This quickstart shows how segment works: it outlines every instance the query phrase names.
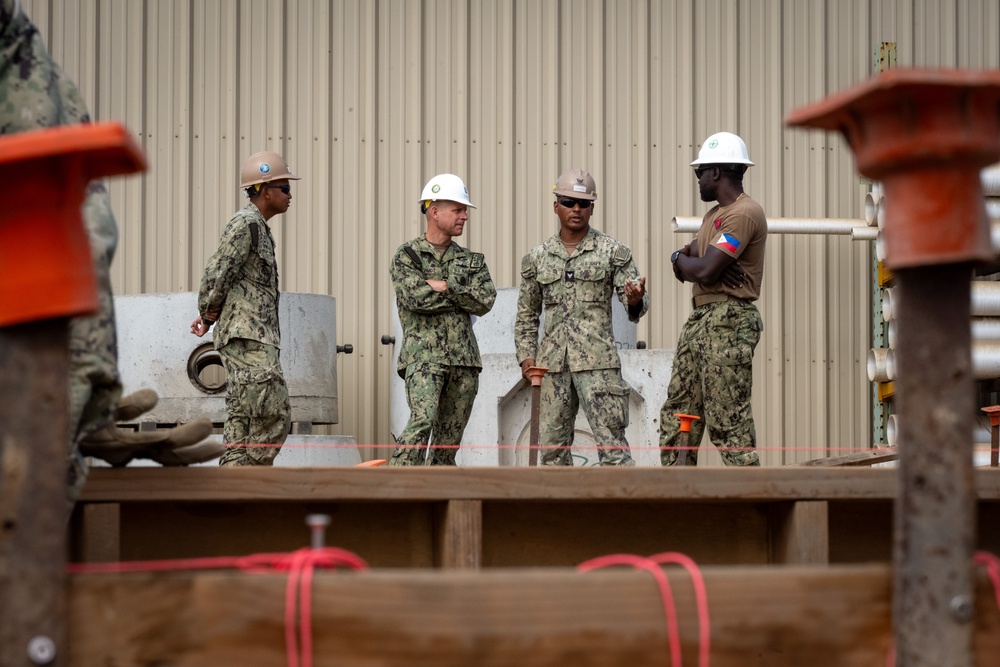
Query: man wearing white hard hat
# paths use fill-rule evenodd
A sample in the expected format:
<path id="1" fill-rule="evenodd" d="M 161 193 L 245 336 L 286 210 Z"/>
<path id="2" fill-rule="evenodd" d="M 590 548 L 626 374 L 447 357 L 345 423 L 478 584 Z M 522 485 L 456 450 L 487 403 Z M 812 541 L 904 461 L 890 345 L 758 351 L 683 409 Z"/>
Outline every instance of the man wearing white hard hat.
<path id="1" fill-rule="evenodd" d="M 233 215 L 224 229 L 218 249 L 208 261 L 201 283 L 198 301 L 199 315 L 191 325 L 191 332 L 200 337 L 215 323 L 214 343 L 227 374 L 226 419 L 223 436 L 227 450 L 220 459 L 220 465 L 245 466 L 272 464 L 288 434 L 291 424 L 289 395 L 280 363 L 279 290 L 275 243 L 268 221 L 288 210 L 292 197 L 290 181 L 301 179 L 292 173 L 285 159 L 275 152 L 262 151 L 252 155 L 242 166 L 240 184 L 249 200 L 245 207 Z"/>
<path id="2" fill-rule="evenodd" d="M 459 246 L 453 239 L 462 235 L 472 207 L 468 190 L 461 178 L 452 174 L 438 174 L 428 181 L 420 196 L 420 207 L 426 222 L 426 233 L 400 246 L 392 260 L 390 269 L 403 335 L 396 371 L 404 379 L 410 415 L 407 425 L 397 439 L 398 446 L 389 460 L 390 466 L 431 465 L 455 465 L 457 452 L 477 394 L 482 366 L 472 318 L 490 312 L 496 297 L 496 291 L 483 255 Z"/>
<path id="3" fill-rule="evenodd" d="M 692 164 L 703 202 L 718 202 L 705 215 L 695 240 L 670 255 L 675 277 L 682 282 L 692 282 L 693 312 L 684 325 L 677 344 L 667 398 L 661 410 L 660 444 L 662 465 L 697 464 L 697 450 L 706 427 L 726 466 L 760 466 L 751 404 L 752 358 L 763 328 L 761 318 L 754 302 L 760 297 L 768 225 L 762 207 L 743 191 L 743 175 L 753 163 L 749 158 L 744 141 L 734 133 L 720 132 L 707 138 Z M 677 413 L 700 417 L 691 424 L 686 454 L 680 461 L 677 449 L 680 425 Z"/>

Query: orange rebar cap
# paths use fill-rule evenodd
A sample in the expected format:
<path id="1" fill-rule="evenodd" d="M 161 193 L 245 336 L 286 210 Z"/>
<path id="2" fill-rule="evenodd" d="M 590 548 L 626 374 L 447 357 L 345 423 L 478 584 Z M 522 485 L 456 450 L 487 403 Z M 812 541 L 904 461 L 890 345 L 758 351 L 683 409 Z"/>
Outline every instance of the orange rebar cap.
<path id="1" fill-rule="evenodd" d="M 144 171 L 147 166 L 138 145 L 121 125 L 114 123 L 63 126 L 0 137 L 0 181 L 11 185 L 12 195 L 6 199 L 0 221 L 0 327 L 46 319 L 75 316 L 95 312 L 98 304 L 89 240 L 83 225 L 81 209 L 88 183 L 95 178 Z"/>
<path id="2" fill-rule="evenodd" d="M 979 170 L 1000 159 L 1000 70 L 894 69 L 815 104 L 794 110 L 785 120 L 790 125 L 841 131 L 855 155 L 859 173 L 882 182 L 886 202 L 885 226 L 886 264 L 892 270 L 926 265 L 970 262 L 991 263 L 994 259 Z"/>
<path id="3" fill-rule="evenodd" d="M 680 422 L 680 432 L 688 433 L 690 432 L 693 421 L 702 419 L 698 416 L 678 413 L 673 413 L 675 417 L 679 418 Z"/>

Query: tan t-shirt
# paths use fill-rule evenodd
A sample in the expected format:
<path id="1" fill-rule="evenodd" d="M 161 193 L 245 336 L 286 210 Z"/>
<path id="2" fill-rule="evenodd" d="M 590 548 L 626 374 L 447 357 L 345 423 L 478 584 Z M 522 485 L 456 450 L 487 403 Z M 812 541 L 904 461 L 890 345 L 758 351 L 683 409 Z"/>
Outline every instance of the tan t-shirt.
<path id="1" fill-rule="evenodd" d="M 758 300 L 760 294 L 764 269 L 764 256 L 767 233 L 766 217 L 761 206 L 744 193 L 733 203 L 725 207 L 717 205 L 707 212 L 695 240 L 698 256 L 705 256 L 709 246 L 713 246 L 735 258 L 746 274 L 748 279 L 742 288 L 728 288 L 721 281 L 707 285 L 694 284 L 692 294 L 696 296 L 707 294 L 727 294 L 731 296 L 752 301 Z"/>

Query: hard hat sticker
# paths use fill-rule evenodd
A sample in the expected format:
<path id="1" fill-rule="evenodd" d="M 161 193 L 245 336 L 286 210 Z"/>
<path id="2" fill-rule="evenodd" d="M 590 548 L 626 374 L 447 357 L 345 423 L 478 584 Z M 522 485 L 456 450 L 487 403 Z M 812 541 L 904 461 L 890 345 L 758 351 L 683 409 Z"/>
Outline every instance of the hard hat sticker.
<path id="1" fill-rule="evenodd" d="M 585 186 L 581 185 L 574 185 L 573 188 L 574 192 L 577 192 L 586 193 L 587 189 Z"/>
<path id="2" fill-rule="evenodd" d="M 440 191 L 440 185 L 436 184 L 434 184 L 431 189 L 432 192 L 436 194 Z"/>
<path id="3" fill-rule="evenodd" d="M 717 139 L 713 139 L 709 142 L 708 147 L 712 149 L 716 148 L 718 145 L 718 141 Z"/>
<path id="4" fill-rule="evenodd" d="M 259 171 L 263 174 L 268 174 L 271 169 L 268 163 L 262 163 L 259 168 Z"/>

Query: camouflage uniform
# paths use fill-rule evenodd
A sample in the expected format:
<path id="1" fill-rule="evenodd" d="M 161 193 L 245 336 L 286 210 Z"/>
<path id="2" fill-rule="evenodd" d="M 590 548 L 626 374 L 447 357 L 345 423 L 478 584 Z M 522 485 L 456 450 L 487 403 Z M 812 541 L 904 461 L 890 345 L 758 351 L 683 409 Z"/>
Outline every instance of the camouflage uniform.
<path id="1" fill-rule="evenodd" d="M 86 466 L 78 451 L 79 439 L 111 423 L 122 392 L 117 361 L 117 346 L 110 275 L 110 267 L 117 244 L 118 234 L 107 191 L 100 181 L 90 183 L 82 209 L 83 222 L 89 237 L 98 292 L 99 310 L 92 316 L 72 318 L 70 322 L 69 424 L 75 429 L 69 447 L 69 496 L 71 501 L 77 498 L 86 476 Z M 77 87 L 53 61 L 47 52 L 36 28 L 22 12 L 17 10 L 14 0 L 0 0 L 0 134 L 9 134 L 63 125 L 90 122 L 90 117 Z"/>
<path id="2" fill-rule="evenodd" d="M 745 194 L 727 207 L 715 206 L 706 214 L 696 239 L 699 256 L 703 257 L 710 245 L 738 258 L 748 280 L 741 288 L 729 288 L 720 282 L 710 285 L 695 285 L 693 290 L 697 305 L 682 329 L 675 354 L 667 398 L 661 409 L 660 447 L 662 465 L 676 464 L 680 421 L 674 414 L 690 414 L 703 418 L 693 422 L 688 436 L 687 465 L 695 465 L 700 444 L 707 424 L 711 441 L 717 446 L 726 465 L 759 466 L 751 401 L 753 355 L 763 329 L 760 315 L 753 302 L 758 298 L 762 281 L 767 224 L 762 208 Z"/>
<path id="3" fill-rule="evenodd" d="M 231 218 L 223 231 L 219 247 L 209 260 L 202 279 L 198 303 L 199 312 L 203 313 L 222 307 L 214 332 L 214 342 L 227 372 L 227 417 L 224 428 L 224 442 L 231 446 L 220 459 L 220 465 L 271 465 L 287 436 L 291 423 L 289 396 L 279 359 L 280 347 L 278 271 L 272 231 L 252 201 Z"/>
<path id="4" fill-rule="evenodd" d="M 539 445 L 545 448 L 540 461 L 546 465 L 572 465 L 570 450 L 573 442 L 573 426 L 581 402 L 599 447 L 598 455 L 601 465 L 634 465 L 625 436 L 628 419 L 628 396 L 630 389 L 621 376 L 619 355 L 613 338 L 611 300 L 615 293 L 628 310 L 630 320 L 636 322 L 648 311 L 649 298 L 645 294 L 638 313 L 629 308 L 624 291 L 626 281 L 639 282 L 640 275 L 629 248 L 592 227 L 571 256 L 566 251 L 557 233 L 523 257 L 515 334 L 517 362 L 534 357 L 537 365 L 549 369 L 542 381 Z M 542 336 L 537 337 L 543 307 L 545 315 Z"/>
<path id="5" fill-rule="evenodd" d="M 472 328 L 472 316 L 480 316 L 490 312 L 496 297 L 496 291 L 482 254 L 472 252 L 452 242 L 441 257 L 423 236 L 401 245 L 391 261 L 390 273 L 396 296 L 403 337 L 396 370 L 405 381 L 410 417 L 390 460 L 389 465 L 414 465 L 422 463 L 425 455 L 424 447 L 431 438 L 427 465 L 453 465 L 477 392 L 482 365 L 477 341 Z M 427 284 L 428 280 L 447 280 L 448 289 L 438 293 Z"/>

